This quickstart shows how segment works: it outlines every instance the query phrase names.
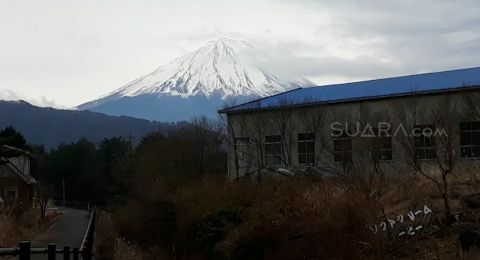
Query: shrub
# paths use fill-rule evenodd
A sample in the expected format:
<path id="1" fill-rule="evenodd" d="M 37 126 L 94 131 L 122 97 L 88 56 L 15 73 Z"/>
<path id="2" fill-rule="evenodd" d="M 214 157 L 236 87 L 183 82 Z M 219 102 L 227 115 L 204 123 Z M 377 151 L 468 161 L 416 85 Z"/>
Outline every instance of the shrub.
<path id="1" fill-rule="evenodd" d="M 120 236 L 125 237 L 127 240 L 134 241 L 140 244 L 148 247 L 155 246 L 162 246 L 167 249 L 170 248 L 173 243 L 176 223 L 176 213 L 177 215 L 176 205 L 167 201 L 157 201 L 149 203 L 136 199 L 132 199 L 125 206 L 118 209 L 114 214 L 115 222 Z"/>

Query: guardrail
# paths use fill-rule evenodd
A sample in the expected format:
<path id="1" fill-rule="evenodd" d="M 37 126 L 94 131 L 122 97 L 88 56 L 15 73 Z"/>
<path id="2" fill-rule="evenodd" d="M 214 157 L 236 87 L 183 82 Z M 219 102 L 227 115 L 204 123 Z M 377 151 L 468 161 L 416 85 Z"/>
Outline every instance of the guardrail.
<path id="1" fill-rule="evenodd" d="M 91 212 L 90 220 L 83 240 L 80 249 L 77 247 L 72 248 L 71 246 L 67 245 L 62 248 L 58 248 L 55 244 L 51 243 L 45 248 L 31 248 L 31 241 L 23 241 L 19 243 L 19 247 L 15 248 L 0 248 L 0 256 L 18 256 L 20 260 L 31 260 L 31 255 L 40 254 L 47 255 L 49 260 L 55 260 L 58 253 L 62 255 L 64 260 L 78 260 L 80 256 L 85 260 L 91 260 L 92 258 L 94 237 L 95 229 L 95 225 L 96 211 L 93 209 Z"/>
<path id="2" fill-rule="evenodd" d="M 47 254 L 49 260 L 55 260 L 57 254 L 63 254 L 63 259 L 68 260 L 73 256 L 73 260 L 78 260 L 80 256 L 84 253 L 76 247 L 72 249 L 70 246 L 64 246 L 64 248 L 57 248 L 55 244 L 50 243 L 47 248 L 31 248 L 31 241 L 23 241 L 19 243 L 19 248 L 0 248 L 0 256 L 19 256 L 19 260 L 31 260 L 31 255 L 42 254 L 44 255 Z M 82 259 L 92 259 L 90 258 L 86 258 L 82 256 Z"/>
<path id="3" fill-rule="evenodd" d="M 54 205 L 60 207 L 67 207 L 71 208 L 80 209 L 86 210 L 90 212 L 91 208 L 92 210 L 90 203 L 77 201 L 68 201 L 58 200 L 54 200 Z"/>
<path id="4" fill-rule="evenodd" d="M 90 260 L 92 256 L 95 228 L 96 211 L 92 209 L 92 212 L 90 220 L 87 229 L 86 233 L 82 242 L 81 248 L 83 259 Z"/>

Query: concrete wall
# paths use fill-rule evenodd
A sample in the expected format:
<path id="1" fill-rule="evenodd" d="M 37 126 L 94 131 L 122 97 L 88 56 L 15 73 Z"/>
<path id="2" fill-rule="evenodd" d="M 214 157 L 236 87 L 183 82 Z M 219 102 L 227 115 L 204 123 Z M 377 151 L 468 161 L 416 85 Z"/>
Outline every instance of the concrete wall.
<path id="1" fill-rule="evenodd" d="M 309 165 L 326 172 L 341 173 L 345 171 L 347 164 L 334 162 L 333 149 L 332 124 L 336 122 L 343 124 L 348 121 L 350 130 L 356 130 L 358 122 L 362 131 L 367 124 L 378 127 L 378 122 L 389 122 L 393 129 L 398 131 L 396 135 L 392 134 L 393 157 L 391 161 L 386 161 L 379 164 L 382 169 L 390 173 L 398 173 L 413 172 L 411 160 L 411 152 L 405 143 L 410 139 L 399 132 L 400 124 L 409 133 L 414 125 L 433 124 L 437 129 L 444 128 L 450 132 L 449 142 L 455 142 L 455 155 L 459 162 L 457 169 L 471 169 L 478 166 L 480 160 L 474 159 L 460 159 L 459 122 L 479 121 L 480 119 L 472 113 L 471 108 L 466 100 L 473 95 L 480 97 L 479 89 L 471 91 L 384 99 L 368 101 L 311 106 L 305 107 L 247 112 L 228 115 L 230 130 L 230 140 L 228 168 L 228 179 L 234 179 L 249 173 L 254 175 L 265 166 L 265 148 L 264 144 L 265 136 L 272 135 L 281 135 L 284 149 L 285 168 L 300 169 L 309 167 L 298 163 L 297 133 L 315 133 L 315 165 Z M 367 138 L 357 136 L 352 138 L 352 162 L 348 165 L 361 165 L 370 159 Z M 238 156 L 235 152 L 235 145 L 233 139 L 241 137 L 250 139 L 250 145 L 248 152 L 248 162 L 237 164 Z M 438 157 L 444 157 L 442 145 L 445 146 L 445 138 L 436 137 Z M 429 167 L 434 171 L 436 162 L 422 161 L 422 167 Z"/>

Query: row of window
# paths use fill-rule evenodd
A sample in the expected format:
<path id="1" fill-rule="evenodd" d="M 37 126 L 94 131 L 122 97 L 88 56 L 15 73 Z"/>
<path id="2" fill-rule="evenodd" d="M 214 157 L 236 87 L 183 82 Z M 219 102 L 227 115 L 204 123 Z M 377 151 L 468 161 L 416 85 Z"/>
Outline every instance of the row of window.
<path id="1" fill-rule="evenodd" d="M 4 198 L 6 200 L 12 200 L 17 198 L 17 189 L 15 188 L 5 188 L 4 193 L 3 199 Z M 1 196 L 0 198 L 1 200 Z"/>
<path id="2" fill-rule="evenodd" d="M 460 124 L 460 154 L 462 158 L 480 158 L 480 122 L 466 122 Z M 434 159 L 436 155 L 435 135 L 428 133 L 434 133 L 436 128 L 432 125 L 417 126 L 419 134 L 414 137 L 415 154 L 417 159 L 422 160 Z M 377 129 L 373 129 L 374 136 L 368 138 L 370 139 L 368 143 L 372 160 L 377 161 L 392 161 L 393 155 L 392 137 Z M 298 164 L 314 164 L 315 160 L 315 133 L 299 133 L 297 136 Z M 280 166 L 284 164 L 282 139 L 280 135 L 272 135 L 270 136 L 265 136 L 265 162 L 267 166 Z M 346 132 L 336 133 L 333 139 L 333 153 L 335 162 L 347 162 L 352 160 L 352 137 Z M 238 163 L 240 167 L 246 167 L 250 160 L 249 155 L 249 150 L 250 142 L 248 137 L 235 138 Z M 430 131 L 423 131 L 428 128 Z"/>
<path id="3" fill-rule="evenodd" d="M 265 165 L 273 167 L 283 165 L 284 159 L 282 139 L 280 135 L 272 135 L 268 136 L 265 136 Z M 301 164 L 314 164 L 315 148 L 315 133 L 300 133 L 298 136 L 298 162 Z M 250 141 L 248 137 L 235 138 L 235 144 L 237 152 L 238 167 L 247 167 L 250 160 Z"/>

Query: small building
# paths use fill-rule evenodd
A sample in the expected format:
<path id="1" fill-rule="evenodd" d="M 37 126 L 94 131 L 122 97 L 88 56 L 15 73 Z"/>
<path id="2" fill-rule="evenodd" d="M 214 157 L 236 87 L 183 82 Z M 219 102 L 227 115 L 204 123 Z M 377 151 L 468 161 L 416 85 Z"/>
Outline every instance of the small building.
<path id="1" fill-rule="evenodd" d="M 3 206 L 13 205 L 14 204 L 31 205 L 34 194 L 34 186 L 37 182 L 30 172 L 30 154 L 26 151 L 5 145 L 1 147 L 3 156 L 0 159 L 0 201 Z"/>
<path id="2" fill-rule="evenodd" d="M 248 175 L 257 176 L 266 171 L 293 172 L 307 169 L 314 170 L 323 174 L 343 174 L 356 170 L 367 168 L 390 173 L 403 173 L 418 170 L 456 170 L 480 172 L 480 67 L 439 72 L 297 89 L 220 110 L 219 113 L 227 115 L 229 128 L 228 178 L 233 179 Z"/>

